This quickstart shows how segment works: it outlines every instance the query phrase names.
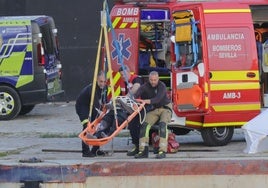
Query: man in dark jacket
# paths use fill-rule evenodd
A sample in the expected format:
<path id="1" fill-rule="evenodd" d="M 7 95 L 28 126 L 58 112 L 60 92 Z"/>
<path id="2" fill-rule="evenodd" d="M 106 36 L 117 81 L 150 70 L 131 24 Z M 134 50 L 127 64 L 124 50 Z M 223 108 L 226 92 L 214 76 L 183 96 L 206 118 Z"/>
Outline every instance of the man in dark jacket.
<path id="1" fill-rule="evenodd" d="M 148 158 L 149 135 L 149 131 L 152 125 L 158 122 L 159 128 L 159 134 L 160 138 L 159 147 L 159 151 L 155 158 L 161 159 L 166 157 L 167 147 L 167 123 L 171 122 L 172 110 L 172 105 L 170 100 L 167 96 L 166 86 L 163 82 L 159 81 L 159 77 L 158 72 L 152 71 L 149 75 L 149 82 L 144 84 L 139 88 L 134 96 L 137 98 L 141 98 L 149 108 L 144 122 L 141 126 L 140 132 L 139 147 L 139 153 L 135 155 L 135 158 Z"/>
<path id="2" fill-rule="evenodd" d="M 82 125 L 83 125 L 83 130 L 86 129 L 88 121 L 90 120 L 91 122 L 98 117 L 98 110 L 101 110 L 103 105 L 107 102 L 107 97 L 106 99 L 107 93 L 107 89 L 106 82 L 105 73 L 101 71 L 98 75 L 97 79 L 97 83 L 95 93 L 92 112 L 91 117 L 89 117 L 89 111 L 90 105 L 92 98 L 91 94 L 92 90 L 92 84 L 89 85 L 82 89 L 76 101 L 76 105 L 75 106 L 77 115 L 78 115 Z M 105 155 L 105 153 L 104 152 L 99 150 L 99 146 L 93 146 L 91 150 L 91 152 L 89 146 L 82 141 L 82 156 L 85 157 L 92 157 L 101 155 Z"/>

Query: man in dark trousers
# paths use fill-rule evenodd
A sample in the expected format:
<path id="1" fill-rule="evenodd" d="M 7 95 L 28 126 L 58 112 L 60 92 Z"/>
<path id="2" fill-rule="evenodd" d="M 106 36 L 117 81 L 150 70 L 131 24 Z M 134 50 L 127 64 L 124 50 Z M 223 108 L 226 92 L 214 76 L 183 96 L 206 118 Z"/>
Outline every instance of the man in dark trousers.
<path id="1" fill-rule="evenodd" d="M 125 88 L 122 88 L 125 94 L 131 98 L 133 98 L 134 94 L 136 93 L 138 89 L 143 83 L 143 81 L 141 77 L 135 74 L 131 74 L 129 67 L 125 65 L 126 66 L 121 66 L 119 69 L 120 74 L 123 79 L 125 84 Z M 129 122 L 128 128 L 130 132 L 131 139 L 134 146 L 131 150 L 127 152 L 127 156 L 133 156 L 139 152 L 139 148 L 138 150 L 139 144 L 140 124 L 141 124 L 140 121 L 139 116 L 136 116 L 136 117 L 132 119 L 133 120 Z"/>
<path id="2" fill-rule="evenodd" d="M 98 110 L 101 110 L 103 105 L 108 102 L 107 101 L 107 89 L 106 82 L 105 73 L 101 71 L 98 75 L 97 78 L 97 82 L 94 99 L 92 113 L 90 118 L 89 115 L 89 110 L 92 97 L 91 95 L 92 93 L 92 84 L 90 84 L 83 89 L 82 90 L 79 95 L 76 101 L 76 105 L 75 106 L 77 115 L 78 115 L 82 125 L 83 125 L 83 130 L 86 129 L 88 121 L 90 120 L 91 122 L 98 117 Z M 105 153 L 104 152 L 99 150 L 99 146 L 93 146 L 91 150 L 90 150 L 89 146 L 82 141 L 82 157 L 91 157 L 105 155 Z"/>
<path id="3" fill-rule="evenodd" d="M 158 155 L 157 153 L 156 158 L 158 159 L 165 158 L 167 150 L 167 123 L 171 122 L 172 110 L 172 105 L 170 100 L 167 95 L 166 85 L 161 81 L 159 81 L 159 77 L 158 72 L 152 71 L 149 75 L 149 82 L 144 84 L 139 88 L 134 96 L 137 98 L 142 98 L 146 105 L 150 107 L 147 111 L 146 117 L 144 122 L 141 126 L 140 132 L 139 147 L 139 153 L 135 155 L 135 158 L 148 158 L 149 135 L 149 131 L 152 125 L 158 122 L 159 128 L 159 134 L 160 138 Z"/>

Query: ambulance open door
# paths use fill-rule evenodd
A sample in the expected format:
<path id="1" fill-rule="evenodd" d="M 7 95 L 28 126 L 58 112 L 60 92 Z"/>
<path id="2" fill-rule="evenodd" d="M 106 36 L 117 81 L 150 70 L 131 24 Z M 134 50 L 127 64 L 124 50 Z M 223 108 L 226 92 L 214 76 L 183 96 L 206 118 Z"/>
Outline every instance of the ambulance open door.
<path id="1" fill-rule="evenodd" d="M 110 15 L 112 27 L 114 32 L 113 33 L 111 29 L 109 32 L 109 38 L 110 48 L 112 67 L 114 78 L 116 95 L 124 95 L 125 89 L 123 81 L 118 71 L 120 66 L 124 65 L 129 67 L 130 71 L 136 73 L 138 72 L 138 53 L 139 40 L 137 40 L 139 35 L 140 25 L 140 8 L 130 4 L 131 5 L 117 6 L 117 5 L 112 8 Z M 119 44 L 117 46 L 115 41 Z"/>
<path id="2" fill-rule="evenodd" d="M 202 26 L 201 13 L 200 7 L 194 6 L 189 6 L 185 7 L 181 6 L 172 10 L 172 32 L 173 36 L 171 37 L 174 47 L 174 57 L 173 61 L 175 62 L 172 71 L 172 86 L 173 90 L 172 93 L 174 104 L 174 110 L 177 115 L 181 116 L 185 113 L 190 114 L 194 114 L 196 115 L 205 113 L 208 109 L 208 87 L 206 70 L 207 68 L 206 62 L 204 60 L 203 55 L 204 53 L 202 48 L 203 44 L 203 38 L 202 31 L 204 30 Z"/>

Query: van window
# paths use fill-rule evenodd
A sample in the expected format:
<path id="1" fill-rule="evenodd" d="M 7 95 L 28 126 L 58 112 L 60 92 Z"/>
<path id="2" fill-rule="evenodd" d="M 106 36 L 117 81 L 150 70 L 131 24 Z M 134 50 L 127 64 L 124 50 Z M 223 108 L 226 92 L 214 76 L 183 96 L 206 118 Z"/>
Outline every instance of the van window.
<path id="1" fill-rule="evenodd" d="M 49 24 L 47 24 L 40 27 L 40 29 L 43 37 L 42 38 L 42 42 L 44 49 L 45 53 L 48 54 L 54 54 L 55 50 L 54 51 L 53 39 L 54 37 Z"/>

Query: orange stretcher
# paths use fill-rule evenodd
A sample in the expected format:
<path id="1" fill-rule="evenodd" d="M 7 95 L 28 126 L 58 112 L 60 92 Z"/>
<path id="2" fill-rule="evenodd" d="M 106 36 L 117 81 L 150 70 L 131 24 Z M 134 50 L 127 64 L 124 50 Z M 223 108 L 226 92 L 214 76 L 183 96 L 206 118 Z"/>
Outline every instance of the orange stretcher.
<path id="1" fill-rule="evenodd" d="M 79 136 L 83 141 L 85 143 L 88 145 L 95 146 L 101 146 L 106 144 L 111 141 L 114 137 L 118 135 L 122 129 L 124 129 L 133 118 L 140 113 L 140 111 L 144 109 L 144 107 L 145 103 L 141 100 L 139 102 L 135 103 L 135 104 L 133 107 L 133 111 L 121 125 L 118 125 L 118 122 L 116 118 L 115 117 L 116 123 L 116 129 L 110 136 L 103 138 L 88 138 L 87 136 L 88 134 L 92 135 L 96 132 L 98 125 L 101 121 L 105 115 L 107 111 L 107 109 L 104 109 L 101 113 L 99 117 L 92 122 L 88 122 L 87 127 L 87 128 L 82 131 L 79 135 Z"/>

